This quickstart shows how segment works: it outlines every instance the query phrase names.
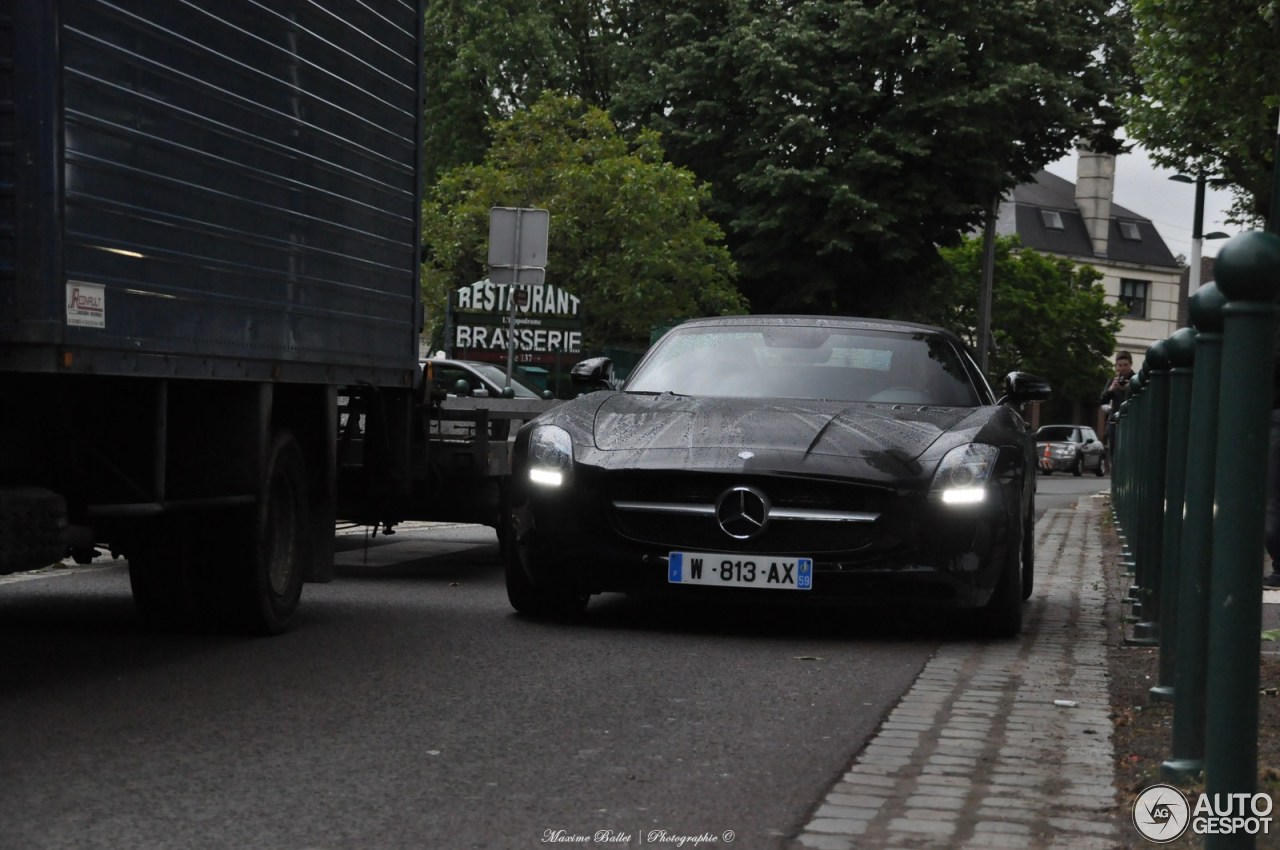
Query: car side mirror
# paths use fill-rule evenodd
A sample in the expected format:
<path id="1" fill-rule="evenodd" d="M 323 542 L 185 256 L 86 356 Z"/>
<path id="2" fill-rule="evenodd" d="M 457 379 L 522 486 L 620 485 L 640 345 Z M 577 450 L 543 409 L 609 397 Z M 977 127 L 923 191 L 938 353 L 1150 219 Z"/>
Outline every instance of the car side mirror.
<path id="1" fill-rule="evenodd" d="M 470 393 L 472 395 L 477 398 L 487 398 L 491 396 L 487 388 L 482 387 L 477 389 Z"/>
<path id="2" fill-rule="evenodd" d="M 1023 404 L 1023 403 L 1045 401 L 1051 397 L 1051 389 L 1047 381 L 1030 373 L 1022 372 L 1011 372 L 1006 376 L 1004 386 L 1004 394 L 998 403 Z"/>
<path id="3" fill-rule="evenodd" d="M 613 361 L 607 357 L 598 357 L 581 361 L 573 366 L 570 373 L 571 383 L 582 387 L 600 389 L 612 389 L 614 384 Z"/>

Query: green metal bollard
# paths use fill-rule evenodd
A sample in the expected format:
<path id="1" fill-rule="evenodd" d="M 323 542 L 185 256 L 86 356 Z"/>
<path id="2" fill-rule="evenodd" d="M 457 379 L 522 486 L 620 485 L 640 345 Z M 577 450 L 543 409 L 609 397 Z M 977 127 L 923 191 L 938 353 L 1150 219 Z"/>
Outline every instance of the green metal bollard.
<path id="1" fill-rule="evenodd" d="M 1119 472 L 1116 503 L 1127 540 L 1127 557 L 1131 566 L 1130 572 L 1134 572 L 1135 563 L 1133 546 L 1134 536 L 1132 525 L 1132 514 L 1130 509 L 1131 451 L 1127 450 L 1134 441 L 1129 432 L 1132 426 L 1131 402 L 1127 400 L 1121 403 L 1117 428 L 1122 451 L 1117 461 Z"/>
<path id="2" fill-rule="evenodd" d="M 1145 414 L 1145 429 L 1147 433 L 1144 484 L 1145 489 L 1143 509 L 1147 519 L 1145 529 L 1148 567 L 1146 577 L 1143 613 L 1145 622 L 1135 627 L 1135 637 L 1143 632 L 1154 640 L 1158 639 L 1161 616 L 1160 604 L 1163 569 L 1163 538 L 1165 473 L 1168 438 L 1169 360 L 1167 342 L 1159 339 L 1148 347 L 1144 364 L 1149 373 L 1148 389 Z"/>
<path id="3" fill-rule="evenodd" d="M 1142 619 L 1134 625 L 1132 636 L 1126 642 L 1131 645 L 1157 646 L 1159 642 L 1160 616 L 1160 587 L 1162 563 L 1163 491 L 1167 440 L 1168 358 L 1165 342 L 1161 340 L 1149 346 L 1142 370 L 1145 375 L 1139 416 L 1140 440 L 1138 497 L 1139 539 L 1140 546 L 1138 572 L 1140 591 L 1140 603 L 1135 603 L 1131 610 Z"/>
<path id="4" fill-rule="evenodd" d="M 1146 549 L 1144 533 L 1146 524 L 1143 511 L 1144 473 L 1146 390 L 1147 373 L 1144 368 L 1135 375 L 1130 384 L 1129 435 L 1129 477 L 1127 498 L 1131 532 L 1133 537 L 1134 583 L 1130 590 L 1133 600 L 1131 614 L 1134 623 L 1139 621 L 1144 601 L 1146 582 Z"/>
<path id="5" fill-rule="evenodd" d="M 1204 769 L 1206 686 L 1208 655 L 1208 607 L 1212 554 L 1212 515 L 1215 472 L 1213 448 L 1217 441 L 1219 385 L 1222 360 L 1222 308 L 1225 300 L 1214 282 L 1203 286 L 1189 298 L 1190 318 L 1197 332 L 1190 406 L 1195 413 L 1190 422 L 1186 463 L 1186 480 L 1181 544 L 1178 601 L 1178 643 L 1174 682 L 1174 698 L 1171 758 L 1162 764 L 1161 773 L 1167 780 L 1178 781 L 1199 775 Z"/>
<path id="6" fill-rule="evenodd" d="M 1223 365 L 1219 401 L 1219 436 L 1217 443 L 1210 607 L 1208 693 L 1205 780 L 1210 799 L 1225 799 L 1225 795 L 1255 792 L 1257 785 L 1258 696 L 1262 592 L 1260 562 L 1265 528 L 1264 511 L 1271 400 L 1270 378 L 1275 338 L 1276 296 L 1280 288 L 1280 237 L 1272 233 L 1252 232 L 1234 237 L 1219 253 L 1216 264 L 1217 284 L 1227 302 L 1223 308 Z M 1254 847 L 1254 837 L 1239 831 L 1230 835 L 1206 835 L 1206 848 Z"/>
<path id="7" fill-rule="evenodd" d="M 1132 544 L 1132 533 L 1125 503 L 1125 484 L 1127 465 L 1127 454 L 1120 449 L 1127 438 L 1127 425 L 1128 400 L 1116 405 L 1109 414 L 1112 424 L 1112 442 L 1108 449 L 1111 467 L 1111 480 L 1110 485 L 1112 518 L 1121 549 L 1120 566 L 1126 575 L 1134 575 L 1135 565 Z M 1131 585 L 1122 600 L 1121 604 L 1132 604 L 1136 599 L 1136 585 Z"/>
<path id="8" fill-rule="evenodd" d="M 1180 553 L 1186 474 L 1186 453 L 1191 410 L 1190 401 L 1196 332 L 1188 327 L 1177 331 L 1164 341 L 1169 362 L 1166 441 L 1166 457 L 1162 503 L 1162 522 L 1161 563 L 1156 570 L 1160 574 L 1158 614 L 1160 618 L 1158 684 L 1149 690 L 1152 701 L 1173 700 L 1176 656 L 1179 650 L 1178 597 L 1181 566 Z"/>

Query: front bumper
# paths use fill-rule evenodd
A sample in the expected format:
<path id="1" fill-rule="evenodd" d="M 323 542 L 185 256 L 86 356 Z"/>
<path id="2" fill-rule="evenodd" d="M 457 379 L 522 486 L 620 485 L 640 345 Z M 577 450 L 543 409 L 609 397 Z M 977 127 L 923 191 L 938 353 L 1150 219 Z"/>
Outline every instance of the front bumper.
<path id="1" fill-rule="evenodd" d="M 945 506 L 929 500 L 925 493 L 897 492 L 871 485 L 861 488 L 854 483 L 813 482 L 813 490 L 838 500 L 844 487 L 858 499 L 874 501 L 878 520 L 833 530 L 829 524 L 799 523 L 749 541 L 734 540 L 722 531 L 713 516 L 685 518 L 662 516 L 642 523 L 614 507 L 620 492 L 635 493 L 621 472 L 604 473 L 578 467 L 572 487 L 562 490 L 529 487 L 513 510 L 517 540 L 537 549 L 537 562 L 564 575 L 582 591 L 593 593 L 613 591 L 681 596 L 743 597 L 758 601 L 828 599 L 875 604 L 901 602 L 923 607 L 970 608 L 986 604 L 1015 539 L 1010 532 L 1020 520 L 1018 489 L 1012 481 L 992 486 L 987 502 L 978 506 Z M 771 592 L 755 588 L 701 587 L 668 583 L 666 558 L 671 551 L 712 552 L 741 558 L 744 554 L 813 558 L 813 588 L 808 591 Z M 741 483 L 740 476 L 672 475 L 657 477 L 665 494 L 674 499 L 690 488 L 713 492 Z M 766 478 L 752 483 L 766 492 L 808 490 L 793 480 L 780 485 Z"/>

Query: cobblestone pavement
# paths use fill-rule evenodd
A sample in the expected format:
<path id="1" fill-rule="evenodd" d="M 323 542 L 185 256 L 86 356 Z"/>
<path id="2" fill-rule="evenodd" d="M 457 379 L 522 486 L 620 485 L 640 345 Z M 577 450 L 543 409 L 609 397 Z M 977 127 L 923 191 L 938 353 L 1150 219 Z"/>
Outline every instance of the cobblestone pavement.
<path id="1" fill-rule="evenodd" d="M 942 647 L 841 780 L 835 784 L 791 847 L 823 850 L 911 848 L 1115 848 L 1120 842 L 1111 814 L 1115 797 L 1106 659 L 1106 585 L 1102 570 L 1103 498 L 1082 498 L 1077 508 L 1048 510 L 1036 526 L 1037 558 L 1036 591 L 1026 609 L 1022 636 L 1012 641 L 957 641 Z"/>

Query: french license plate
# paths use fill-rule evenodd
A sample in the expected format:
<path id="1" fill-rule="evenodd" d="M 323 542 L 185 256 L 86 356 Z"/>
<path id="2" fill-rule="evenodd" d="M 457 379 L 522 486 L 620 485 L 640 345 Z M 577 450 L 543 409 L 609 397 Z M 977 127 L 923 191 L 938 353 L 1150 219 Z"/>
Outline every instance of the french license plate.
<path id="1" fill-rule="evenodd" d="M 758 556 L 734 554 L 686 552 L 670 552 L 669 557 L 668 583 L 745 587 L 785 590 L 808 590 L 812 589 L 813 563 L 811 558 L 781 558 L 774 556 Z"/>

